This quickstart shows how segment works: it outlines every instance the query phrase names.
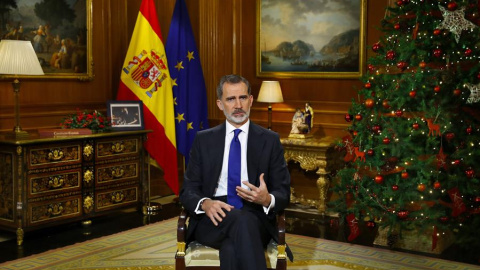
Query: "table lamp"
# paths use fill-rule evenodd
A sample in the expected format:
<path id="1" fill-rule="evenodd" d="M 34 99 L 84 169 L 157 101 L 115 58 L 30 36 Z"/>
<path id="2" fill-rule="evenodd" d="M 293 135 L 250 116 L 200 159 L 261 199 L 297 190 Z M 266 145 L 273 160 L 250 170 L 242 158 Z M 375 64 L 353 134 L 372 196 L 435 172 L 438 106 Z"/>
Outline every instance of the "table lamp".
<path id="1" fill-rule="evenodd" d="M 18 99 L 20 88 L 20 83 L 17 77 L 19 75 L 45 75 L 40 64 L 37 56 L 30 41 L 16 40 L 4 40 L 6 39 L 0 41 L 0 74 L 5 74 L 14 75 L 14 80 L 12 84 L 14 93 L 15 126 L 13 130 L 13 135 L 16 137 L 27 137 L 28 133 L 22 130 L 20 125 L 19 104 Z"/>
<path id="2" fill-rule="evenodd" d="M 280 81 L 263 81 L 261 85 L 261 86 L 257 100 L 258 102 L 262 102 L 269 103 L 268 108 L 268 129 L 271 129 L 272 115 L 272 108 L 271 104 L 274 103 L 278 103 L 283 102 L 283 98 L 281 88 L 279 82 Z"/>

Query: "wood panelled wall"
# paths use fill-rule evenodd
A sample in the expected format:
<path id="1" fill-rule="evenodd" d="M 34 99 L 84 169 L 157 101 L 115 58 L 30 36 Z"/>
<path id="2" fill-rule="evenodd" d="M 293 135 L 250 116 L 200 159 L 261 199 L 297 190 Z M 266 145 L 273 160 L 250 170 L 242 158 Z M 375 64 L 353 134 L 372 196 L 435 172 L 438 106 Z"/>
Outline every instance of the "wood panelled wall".
<path id="1" fill-rule="evenodd" d="M 239 73 L 251 82 L 254 97 L 256 97 L 262 80 L 274 79 L 280 81 L 285 102 L 273 105 L 273 129 L 286 137 L 291 129 L 291 119 L 296 107 L 303 108 L 306 101 L 311 103 L 315 113 L 313 132 L 315 136 L 343 136 L 347 125 L 343 117 L 349 107 L 352 98 L 357 98 L 356 90 L 363 84 L 357 79 L 324 78 L 320 79 L 298 79 L 257 78 L 255 70 L 256 8 L 256 0 L 186 0 L 202 64 L 207 87 L 209 118 L 212 127 L 225 119 L 215 104 L 215 88 L 220 76 L 230 73 Z M 115 98 L 122 66 L 142 0 L 93 0 L 93 42 L 94 80 L 84 82 L 72 79 L 57 80 L 25 79 L 21 81 L 20 100 L 21 126 L 29 132 L 39 128 L 57 127 L 63 117 L 77 108 L 84 109 L 106 111 L 106 101 Z M 366 57 L 371 54 L 370 45 L 377 41 L 381 34 L 377 29 L 383 17 L 388 0 L 376 0 L 367 2 L 366 47 Z M 13 113 L 14 97 L 10 80 L 0 80 L 0 131 L 8 131 L 14 127 Z M 175 0 L 155 0 L 164 42 L 167 37 Z M 267 104 L 254 102 L 251 118 L 263 126 L 267 125 Z"/>

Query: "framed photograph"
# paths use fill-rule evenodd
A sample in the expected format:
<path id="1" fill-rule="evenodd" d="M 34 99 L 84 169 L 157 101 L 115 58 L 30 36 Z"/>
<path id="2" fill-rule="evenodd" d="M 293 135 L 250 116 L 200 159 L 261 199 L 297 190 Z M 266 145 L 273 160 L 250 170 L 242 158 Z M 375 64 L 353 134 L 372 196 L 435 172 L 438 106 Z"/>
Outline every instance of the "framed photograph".
<path id="1" fill-rule="evenodd" d="M 266 0 L 257 0 L 256 75 L 260 77 L 291 78 L 358 78 L 362 76 L 364 71 L 365 55 L 364 50 L 367 0 L 313 0 L 309 1 L 297 0 L 284 1 Z"/>
<path id="2" fill-rule="evenodd" d="M 92 0 L 62 1 L 27 0 L 8 1 L 3 7 L 2 15 L 0 19 L 0 39 L 14 39 L 31 41 L 44 72 L 45 76 L 33 76 L 37 79 L 68 79 L 93 80 L 92 37 Z M 11 79 L 14 75 L 0 75 L 0 79 Z M 14 77 L 23 78 L 34 77 L 23 75 Z"/>
<path id="3" fill-rule="evenodd" d="M 143 105 L 142 101 L 107 101 L 107 116 L 111 119 L 112 129 L 124 131 L 129 130 L 144 130 L 143 109 Z"/>

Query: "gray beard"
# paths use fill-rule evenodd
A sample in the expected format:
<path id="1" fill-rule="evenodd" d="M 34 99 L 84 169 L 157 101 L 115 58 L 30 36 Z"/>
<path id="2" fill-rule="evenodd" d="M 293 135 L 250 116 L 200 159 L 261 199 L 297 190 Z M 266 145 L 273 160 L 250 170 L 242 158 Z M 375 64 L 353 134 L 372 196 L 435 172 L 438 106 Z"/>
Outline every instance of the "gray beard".
<path id="1" fill-rule="evenodd" d="M 232 113 L 232 115 L 227 114 L 225 110 L 224 109 L 224 114 L 227 119 L 228 120 L 236 124 L 241 124 L 243 123 L 249 118 L 250 110 L 246 111 L 244 115 L 241 117 L 234 117 Z"/>

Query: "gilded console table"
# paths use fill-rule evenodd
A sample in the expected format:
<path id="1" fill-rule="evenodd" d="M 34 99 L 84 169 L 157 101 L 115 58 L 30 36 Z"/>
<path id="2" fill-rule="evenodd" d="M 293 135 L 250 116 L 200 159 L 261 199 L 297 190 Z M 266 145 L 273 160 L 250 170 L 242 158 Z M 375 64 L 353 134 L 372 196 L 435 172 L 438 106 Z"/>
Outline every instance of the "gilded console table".
<path id="1" fill-rule="evenodd" d="M 330 171 L 333 166 L 338 167 L 339 165 L 338 154 L 335 153 L 334 147 L 335 139 L 331 137 L 326 137 L 320 138 L 310 137 L 308 138 L 281 138 L 281 142 L 284 148 L 284 155 L 287 162 L 292 161 L 298 162 L 301 168 L 307 171 L 312 171 L 316 170 L 316 173 L 319 177 L 316 182 L 319 194 L 318 200 L 313 200 L 313 202 L 305 202 L 295 197 L 292 192 L 291 202 L 305 204 L 315 206 L 321 214 L 325 214 L 326 210 L 326 199 L 330 183 Z"/>
<path id="2" fill-rule="evenodd" d="M 18 139 L 0 136 L 0 228 L 17 233 L 17 244 L 22 245 L 25 232 L 75 221 L 88 221 L 93 217 L 106 214 L 122 208 L 136 206 L 140 209 L 148 199 L 148 188 L 145 172 L 145 157 L 143 145 L 149 131 L 139 131 L 107 132 L 95 134 L 58 137 L 33 134 L 26 138 Z"/>

